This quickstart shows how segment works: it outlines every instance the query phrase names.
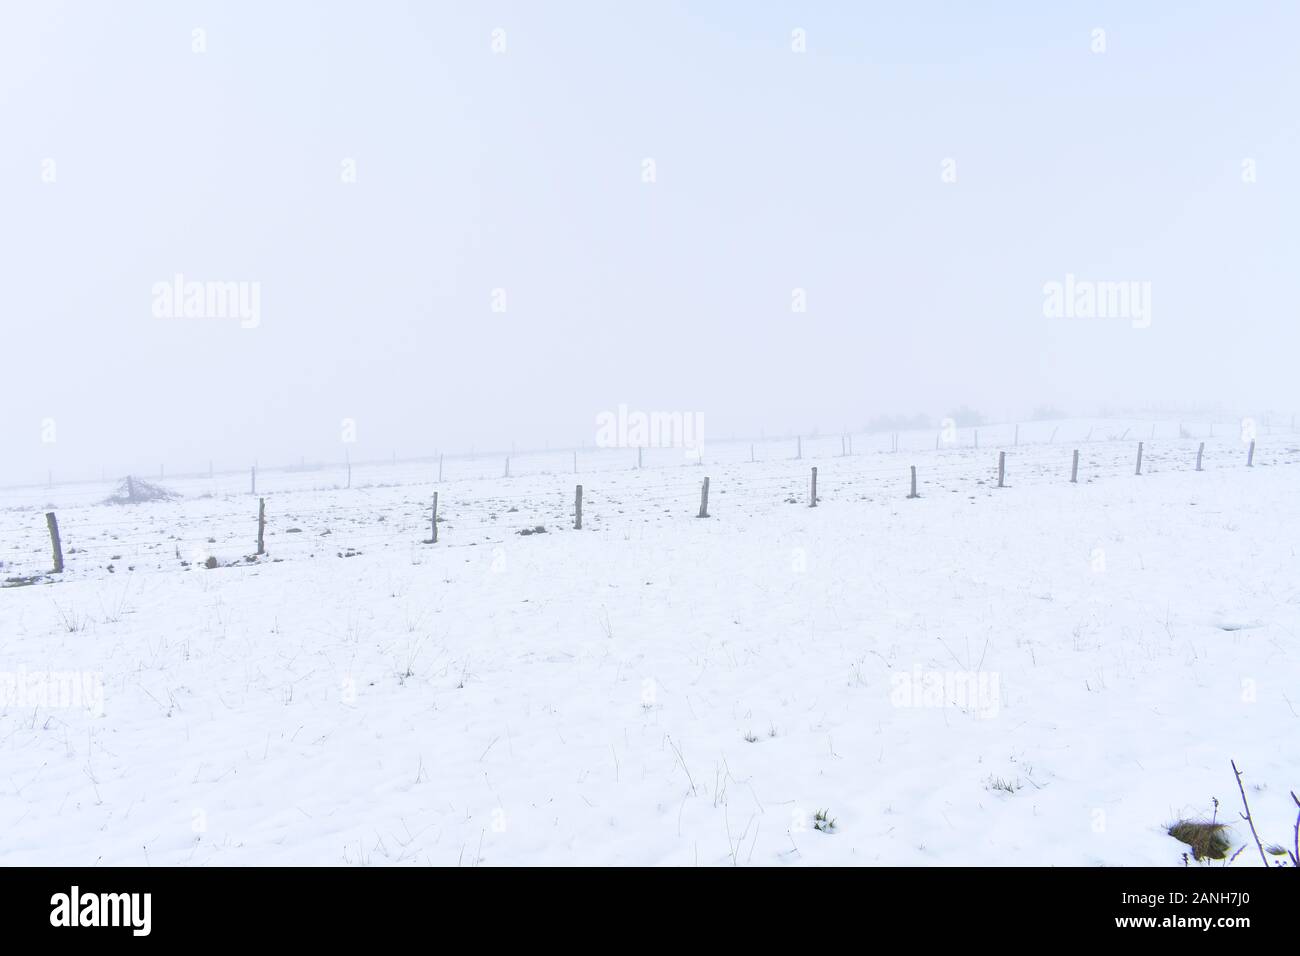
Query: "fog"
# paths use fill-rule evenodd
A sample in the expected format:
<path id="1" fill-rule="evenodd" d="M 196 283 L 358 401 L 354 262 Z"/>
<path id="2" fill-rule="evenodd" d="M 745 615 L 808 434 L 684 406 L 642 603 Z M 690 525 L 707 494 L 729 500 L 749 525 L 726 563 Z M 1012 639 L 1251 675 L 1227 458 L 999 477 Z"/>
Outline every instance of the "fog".
<path id="1" fill-rule="evenodd" d="M 217 467 L 594 444 L 600 416 L 623 407 L 699 416 L 708 439 L 855 429 L 882 415 L 943 415 L 964 404 L 993 420 L 1015 420 L 1046 404 L 1074 415 L 1133 408 L 1289 416 L 1300 409 L 1296 370 L 1300 194 L 1295 4 L 1001 4 L 591 3 L 61 3 L 8 0 L 0 11 L 0 285 L 3 307 L 0 483 Z"/>

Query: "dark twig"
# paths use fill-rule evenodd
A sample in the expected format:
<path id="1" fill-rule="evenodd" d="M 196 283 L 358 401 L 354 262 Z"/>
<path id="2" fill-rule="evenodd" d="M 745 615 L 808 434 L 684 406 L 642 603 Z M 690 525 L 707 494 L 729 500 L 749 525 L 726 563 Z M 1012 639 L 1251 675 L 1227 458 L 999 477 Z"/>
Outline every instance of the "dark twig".
<path id="1" fill-rule="evenodd" d="M 1249 825 L 1254 839 L 1265 867 L 1269 867 L 1269 862 L 1261 842 L 1255 829 L 1242 783 L 1240 771 L 1236 767 L 1234 759 L 1231 763 L 1243 801 L 1245 812 L 1242 817 Z"/>

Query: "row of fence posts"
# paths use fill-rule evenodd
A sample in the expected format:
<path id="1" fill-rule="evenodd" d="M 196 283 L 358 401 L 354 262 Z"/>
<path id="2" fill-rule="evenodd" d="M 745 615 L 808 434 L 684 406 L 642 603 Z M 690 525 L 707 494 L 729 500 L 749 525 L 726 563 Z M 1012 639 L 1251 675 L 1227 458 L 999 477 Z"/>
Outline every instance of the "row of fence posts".
<path id="1" fill-rule="evenodd" d="M 253 465 L 250 470 L 250 494 L 255 496 L 257 492 L 257 468 Z M 1005 452 L 1001 452 L 999 462 L 999 487 L 1004 487 L 1004 478 Z M 847 440 L 842 436 L 842 456 L 852 454 L 851 435 Z M 1138 445 L 1136 474 L 1140 476 L 1144 443 L 1140 441 Z M 346 464 L 346 487 L 350 489 L 352 485 L 352 468 L 349 460 Z M 1251 440 L 1249 447 L 1247 466 L 1252 468 L 1255 441 Z M 443 472 L 444 456 L 440 454 L 438 468 L 438 482 L 443 482 Z M 509 455 L 504 460 L 503 478 L 511 477 Z M 1205 442 L 1201 442 L 1198 451 L 1196 471 L 1201 471 L 1201 460 Z M 642 447 L 637 447 L 637 469 L 641 470 L 643 466 Z M 801 438 L 797 438 L 796 459 L 802 459 L 802 449 Z M 578 474 L 578 459 L 576 449 L 573 453 L 573 473 Z M 1073 469 L 1071 483 L 1077 483 L 1077 459 Z M 978 428 L 974 432 L 974 448 L 979 449 Z M 892 451 L 898 452 L 897 434 L 894 433 Z M 1017 424 L 1013 443 L 1018 447 L 1018 437 L 1019 427 Z M 755 462 L 754 446 L 751 442 L 751 463 Z M 936 450 L 940 447 L 940 440 L 936 436 Z M 133 492 L 128 488 L 128 497 L 133 497 Z M 133 480 L 128 476 L 128 484 Z M 1075 452 L 1076 460 L 1078 453 L 1077 448 Z"/>
<path id="2" fill-rule="evenodd" d="M 47 512 L 46 517 L 53 553 L 54 573 L 63 573 L 64 560 L 56 512 Z M 264 540 L 266 521 L 265 498 L 259 498 L 256 554 L 260 556 L 266 553 Z M 438 541 L 438 508 L 439 494 L 435 490 L 432 501 L 430 538 L 423 543 L 434 544 Z M 575 490 L 574 529 L 582 530 L 583 487 L 580 483 Z M 697 517 L 707 519 L 710 478 L 705 476 L 702 483 L 700 506 Z M 809 498 L 809 507 L 816 507 L 819 499 L 817 490 L 818 468 L 814 466 L 811 470 Z M 998 457 L 998 488 L 1005 488 L 1006 464 L 1006 451 L 1000 451 Z M 917 483 L 917 468 L 913 464 L 910 468 L 910 490 L 906 497 L 910 499 L 919 498 Z M 1080 452 L 1074 448 L 1069 483 L 1078 483 Z M 1144 442 L 1138 441 L 1135 473 L 1139 477 L 1142 473 Z M 1205 443 L 1201 442 L 1197 450 L 1195 471 L 1203 471 L 1203 458 Z M 1251 439 L 1247 453 L 1247 467 L 1252 467 L 1256 441 Z M 251 475 L 254 493 L 256 489 L 256 468 L 254 465 Z M 133 493 L 132 479 L 128 477 L 128 496 Z M 441 480 L 442 464 L 440 456 L 439 475 Z M 505 477 L 509 477 L 508 458 Z"/>
<path id="3" fill-rule="evenodd" d="M 818 469 L 814 465 L 811 469 L 810 482 L 809 507 L 816 507 L 819 500 L 817 489 Z M 701 504 L 698 517 L 703 518 L 708 517 L 707 506 L 710 478 L 705 476 L 702 483 Z M 998 488 L 1005 489 L 1006 467 L 1006 451 L 1000 451 L 998 457 Z M 910 468 L 910 490 L 906 498 L 915 499 L 920 497 L 917 487 L 917 468 L 913 464 Z M 1077 484 L 1080 455 L 1079 449 L 1073 449 L 1070 482 Z M 1145 442 L 1138 442 L 1135 474 L 1140 476 Z M 577 517 L 574 528 L 581 529 L 581 486 L 577 486 L 578 504 L 576 510 Z M 1201 442 L 1198 448 L 1196 460 L 1196 471 L 1201 472 L 1205 444 Z M 1255 440 L 1249 442 L 1247 454 L 1247 467 L 1253 467 L 1253 459 L 1255 448 Z"/>

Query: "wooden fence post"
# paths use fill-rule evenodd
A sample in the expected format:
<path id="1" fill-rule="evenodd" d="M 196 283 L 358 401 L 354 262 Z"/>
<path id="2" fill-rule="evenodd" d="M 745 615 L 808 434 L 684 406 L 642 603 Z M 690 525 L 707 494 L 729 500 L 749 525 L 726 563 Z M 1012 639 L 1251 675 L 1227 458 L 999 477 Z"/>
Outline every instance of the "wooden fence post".
<path id="1" fill-rule="evenodd" d="M 1143 448 L 1143 442 L 1138 442 L 1138 447 L 1136 465 L 1136 470 L 1135 474 L 1139 476 L 1141 475 Z"/>
<path id="2" fill-rule="evenodd" d="M 64 569 L 64 562 L 58 525 L 56 516 L 54 512 L 47 512 L 46 517 L 53 551 L 54 573 L 62 573 Z"/>
<path id="3" fill-rule="evenodd" d="M 578 451 L 574 450 L 573 455 L 573 473 L 576 474 L 578 473 L 578 463 L 577 452 Z"/>
<path id="4" fill-rule="evenodd" d="M 998 470 L 998 488 L 1004 488 L 1005 466 L 1005 451 L 999 451 Z"/>
<path id="5" fill-rule="evenodd" d="M 754 445 L 755 444 L 751 443 L 751 463 L 755 463 L 755 458 Z"/>
<path id="6" fill-rule="evenodd" d="M 1075 449 L 1073 453 L 1073 459 L 1070 483 L 1077 483 L 1077 478 L 1079 458 L 1079 450 Z"/>
<path id="7" fill-rule="evenodd" d="M 642 447 L 638 445 L 637 450 L 637 468 L 638 470 L 642 469 L 643 464 Z"/>
<path id="8" fill-rule="evenodd" d="M 437 543 L 438 538 L 437 519 L 438 502 L 439 494 L 436 490 L 433 495 L 431 518 L 431 537 L 429 543 Z"/>
<path id="9" fill-rule="evenodd" d="M 1253 458 L 1256 442 L 1252 439 L 1250 442 L 1248 452 L 1247 467 L 1253 467 Z"/>
<path id="10" fill-rule="evenodd" d="M 252 466 L 250 474 L 251 474 L 251 494 L 256 495 L 256 466 Z"/>
<path id="11" fill-rule="evenodd" d="M 802 459 L 802 453 L 801 436 L 797 436 L 797 452 L 796 459 Z"/>
<path id="12" fill-rule="evenodd" d="M 265 502 L 264 498 L 259 498 L 258 528 L 257 539 L 257 547 L 256 554 L 260 556 L 265 553 L 264 540 L 265 518 Z"/>
<path id="13" fill-rule="evenodd" d="M 1202 471 L 1202 461 L 1205 442 L 1200 442 L 1198 449 L 1196 463 L 1196 471 Z"/>
<path id="14" fill-rule="evenodd" d="M 1019 441 L 1019 426 L 1018 422 L 1015 426 L 1014 439 L 1013 444 L 1018 447 Z"/>
<path id="15" fill-rule="evenodd" d="M 708 503 L 708 496 L 710 480 L 708 476 L 703 479 L 700 510 L 697 517 L 705 518 L 709 517 L 707 509 Z"/>
<path id="16" fill-rule="evenodd" d="M 576 486 L 575 497 L 575 530 L 582 530 L 582 508 L 583 486 L 580 484 Z"/>
<path id="17" fill-rule="evenodd" d="M 914 499 L 919 497 L 917 490 L 917 483 L 916 466 L 912 465 L 911 468 L 911 492 L 907 497 L 910 499 Z"/>
<path id="18" fill-rule="evenodd" d="M 810 507 L 816 507 L 817 503 L 817 467 L 814 466 L 811 471 Z"/>
<path id="19" fill-rule="evenodd" d="M 505 459 L 505 464 L 503 477 L 508 478 L 510 477 L 510 459 L 508 455 Z"/>

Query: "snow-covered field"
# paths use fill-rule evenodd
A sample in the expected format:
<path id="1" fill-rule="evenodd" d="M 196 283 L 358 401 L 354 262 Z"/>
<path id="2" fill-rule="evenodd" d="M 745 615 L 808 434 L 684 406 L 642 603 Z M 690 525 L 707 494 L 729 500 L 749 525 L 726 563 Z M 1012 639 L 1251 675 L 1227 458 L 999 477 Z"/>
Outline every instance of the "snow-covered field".
<path id="1" fill-rule="evenodd" d="M 567 452 L 512 459 L 510 479 L 499 461 L 448 460 L 441 484 L 436 462 L 355 468 L 350 490 L 337 470 L 259 475 L 268 509 L 267 556 L 252 561 L 257 506 L 244 475 L 164 481 L 181 500 L 130 506 L 101 505 L 110 484 L 0 491 L 0 579 L 49 571 L 46 505 L 58 511 L 68 570 L 54 581 L 0 590 L 0 859 L 5 864 L 697 864 L 1180 864 L 1183 847 L 1163 831 L 1177 817 L 1217 815 L 1234 823 L 1234 847 L 1248 840 L 1229 759 L 1237 760 L 1264 841 L 1288 841 L 1300 777 L 1300 435 L 1260 433 L 1253 469 L 1231 428 L 1207 441 L 1204 472 L 1193 470 L 1199 438 L 1179 438 L 1176 424 L 1078 423 L 1023 425 L 1018 447 L 1008 425 L 936 450 L 933 434 L 855 438 L 855 454 L 842 456 L 839 437 L 779 443 L 708 445 L 702 466 L 661 450 L 634 471 L 635 451 L 586 453 L 575 477 Z M 439 491 L 439 543 L 427 545 L 429 499 Z M 572 529 L 574 482 L 584 483 L 584 530 Z M 702 476 L 711 477 L 709 519 L 696 519 Z M 818 466 L 819 507 L 808 508 L 809 467 Z M 996 452 L 1007 451 L 1007 488 L 996 489 Z M 908 500 L 908 465 L 917 465 L 921 498 Z M 1073 447 L 1081 448 L 1080 483 L 1068 482 Z M 1143 476 L 1133 475 L 1137 439 L 1145 440 Z M 1232 865 L 1259 866 L 1253 847 Z"/>

